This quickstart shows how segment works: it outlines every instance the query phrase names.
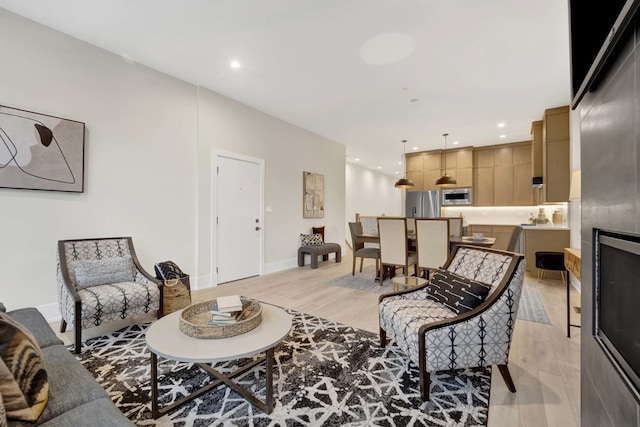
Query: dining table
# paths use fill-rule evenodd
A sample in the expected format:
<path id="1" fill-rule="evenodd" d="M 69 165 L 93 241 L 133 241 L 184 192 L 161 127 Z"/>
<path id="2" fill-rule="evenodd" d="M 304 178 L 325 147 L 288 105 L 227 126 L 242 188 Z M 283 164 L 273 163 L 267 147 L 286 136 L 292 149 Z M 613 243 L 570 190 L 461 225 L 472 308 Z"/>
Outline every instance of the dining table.
<path id="1" fill-rule="evenodd" d="M 472 236 L 450 236 L 450 249 L 449 253 L 453 252 L 456 246 L 461 245 L 471 245 L 485 247 L 492 247 L 495 243 L 495 238 L 491 237 L 475 238 Z M 367 243 L 380 243 L 379 233 L 363 233 L 355 236 L 359 241 Z M 407 237 L 410 246 L 416 246 L 416 237 L 415 233 L 409 233 Z M 375 281 L 380 281 L 379 277 L 375 277 Z"/>
<path id="2" fill-rule="evenodd" d="M 483 247 L 490 248 L 495 244 L 496 238 L 492 237 L 475 238 L 472 236 L 452 236 L 449 238 L 451 251 L 456 245 L 470 245 Z"/>
<path id="3" fill-rule="evenodd" d="M 363 234 L 357 234 L 356 237 L 358 240 L 367 243 L 379 243 L 379 234 L 375 233 L 367 233 Z"/>
<path id="4" fill-rule="evenodd" d="M 472 236 L 450 236 L 450 250 L 452 250 L 458 245 L 471 245 L 485 247 L 491 247 L 495 244 L 496 238 L 491 237 L 475 238 Z M 379 235 L 375 233 L 358 234 L 356 236 L 361 242 L 375 243 L 379 243 Z M 416 238 L 414 233 L 410 233 L 407 237 L 410 242 L 415 242 Z"/>

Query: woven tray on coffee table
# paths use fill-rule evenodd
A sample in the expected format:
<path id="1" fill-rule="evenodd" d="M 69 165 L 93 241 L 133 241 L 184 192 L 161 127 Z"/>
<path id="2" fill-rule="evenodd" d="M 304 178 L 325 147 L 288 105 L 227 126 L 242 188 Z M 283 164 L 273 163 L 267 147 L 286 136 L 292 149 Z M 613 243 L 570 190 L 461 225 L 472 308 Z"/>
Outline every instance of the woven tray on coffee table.
<path id="1" fill-rule="evenodd" d="M 248 332 L 255 328 L 261 323 L 262 317 L 262 307 L 258 302 L 245 298 L 241 298 L 242 302 L 243 312 L 242 320 L 237 321 L 229 324 L 208 324 L 212 317 L 211 310 L 217 310 L 217 300 L 208 301 L 191 305 L 184 309 L 180 315 L 179 326 L 181 332 L 194 338 L 213 339 L 227 338 Z"/>

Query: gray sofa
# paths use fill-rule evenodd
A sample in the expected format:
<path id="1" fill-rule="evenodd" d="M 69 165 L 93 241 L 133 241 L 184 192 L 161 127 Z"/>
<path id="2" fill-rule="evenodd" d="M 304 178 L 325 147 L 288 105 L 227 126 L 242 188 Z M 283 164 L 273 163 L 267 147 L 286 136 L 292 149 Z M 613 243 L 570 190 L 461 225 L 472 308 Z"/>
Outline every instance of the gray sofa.
<path id="1" fill-rule="evenodd" d="M 45 409 L 36 423 L 8 420 L 8 426 L 67 426 L 71 427 L 84 426 L 130 426 L 134 425 L 118 410 L 105 391 L 85 368 L 80 363 L 56 335 L 40 312 L 34 308 L 26 308 L 7 312 L 11 317 L 26 327 L 34 336 L 42 350 L 45 362 L 49 385 L 49 398 Z M 4 306 L 0 302 L 0 311 L 5 311 Z"/>

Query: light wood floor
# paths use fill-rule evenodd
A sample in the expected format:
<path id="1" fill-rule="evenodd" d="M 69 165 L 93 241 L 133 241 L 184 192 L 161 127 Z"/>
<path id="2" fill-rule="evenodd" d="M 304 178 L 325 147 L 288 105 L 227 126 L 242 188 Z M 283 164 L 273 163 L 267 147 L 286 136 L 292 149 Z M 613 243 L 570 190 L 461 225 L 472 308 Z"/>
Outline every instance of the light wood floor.
<path id="1" fill-rule="evenodd" d="M 511 350 L 509 367 L 517 390 L 515 394 L 508 391 L 498 369 L 493 369 L 490 401 L 489 426 L 510 426 L 571 427 L 580 425 L 580 344 L 579 329 L 572 327 L 572 338 L 566 338 L 566 289 L 560 280 L 540 280 L 528 277 L 527 282 L 533 284 L 539 292 L 552 324 L 548 325 L 519 320 L 516 324 Z M 327 262 L 321 262 L 318 269 L 311 270 L 308 266 L 230 283 L 197 293 L 196 300 L 206 300 L 222 295 L 239 294 L 329 319 L 373 332 L 378 333 L 377 294 L 335 287 L 327 284 L 331 279 L 351 272 L 351 254 L 347 253 L 339 265 L 332 259 Z M 579 295 L 574 288 L 572 295 L 572 305 L 579 305 Z M 571 322 L 579 325 L 579 315 L 574 313 Z"/>
<path id="2" fill-rule="evenodd" d="M 519 320 L 516 324 L 511 350 L 509 367 L 517 390 L 515 394 L 508 391 L 498 369 L 493 370 L 488 423 L 490 427 L 516 426 L 529 427 L 571 427 L 580 425 L 580 344 L 579 329 L 572 327 L 572 338 L 566 338 L 566 289 L 560 280 L 540 280 L 528 277 L 527 281 L 536 287 L 542 299 L 552 324 L 548 325 Z M 351 272 L 351 252 L 343 256 L 343 263 L 335 263 L 333 259 L 319 263 L 319 268 L 312 270 L 308 266 L 220 285 L 216 288 L 194 292 L 194 302 L 209 300 L 218 296 L 238 294 L 336 321 L 376 333 L 378 333 L 377 294 L 337 287 L 326 284 L 334 278 Z M 572 305 L 579 305 L 579 294 L 572 289 Z M 71 342 L 73 331 L 63 334 L 66 342 Z M 572 313 L 572 323 L 579 324 L 579 314 Z M 100 334 L 87 331 L 82 337 Z"/>

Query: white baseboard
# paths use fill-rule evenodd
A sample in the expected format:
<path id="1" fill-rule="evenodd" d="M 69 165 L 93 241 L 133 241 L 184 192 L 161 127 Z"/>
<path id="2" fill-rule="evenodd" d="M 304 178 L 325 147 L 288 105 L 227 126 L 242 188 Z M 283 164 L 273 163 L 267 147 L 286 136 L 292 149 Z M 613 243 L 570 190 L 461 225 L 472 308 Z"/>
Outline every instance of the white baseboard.
<path id="1" fill-rule="evenodd" d="M 52 303 L 34 307 L 45 317 L 48 323 L 56 322 L 61 320 L 61 316 L 57 303 Z M 270 263 L 264 265 L 264 274 L 268 274 L 272 273 L 297 267 L 297 258 L 296 258 Z M 200 290 L 212 288 L 210 277 L 210 275 L 200 276 L 190 276 L 190 283 L 192 290 Z"/>
<path id="2" fill-rule="evenodd" d="M 211 275 L 195 276 L 191 275 L 190 280 L 191 290 L 199 290 L 208 289 L 213 287 L 211 279 Z"/>
<path id="3" fill-rule="evenodd" d="M 61 320 L 61 315 L 59 311 L 58 303 L 51 303 L 49 304 L 41 305 L 34 307 L 44 316 L 48 323 L 56 322 Z"/>
<path id="4" fill-rule="evenodd" d="M 268 274 L 277 272 L 297 267 L 297 258 L 290 259 L 279 261 L 271 263 L 265 263 L 264 268 L 264 274 Z"/>

